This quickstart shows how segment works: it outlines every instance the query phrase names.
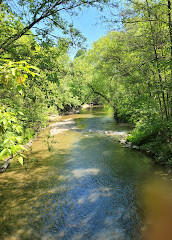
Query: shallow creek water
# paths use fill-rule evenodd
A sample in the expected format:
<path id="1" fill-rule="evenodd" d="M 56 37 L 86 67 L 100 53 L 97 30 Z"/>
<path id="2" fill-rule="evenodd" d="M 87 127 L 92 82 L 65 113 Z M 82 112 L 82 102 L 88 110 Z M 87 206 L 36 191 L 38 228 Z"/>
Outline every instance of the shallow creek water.
<path id="1" fill-rule="evenodd" d="M 143 191 L 143 186 L 145 183 L 150 186 L 150 176 L 161 172 L 158 167 L 152 165 L 150 159 L 142 153 L 137 150 L 123 148 L 118 142 L 118 139 L 124 137 L 129 130 L 129 126 L 124 126 L 126 124 L 116 125 L 113 118 L 106 113 L 103 108 L 92 108 L 77 114 L 55 118 L 48 128 L 44 129 L 38 136 L 34 142 L 28 156 L 25 167 L 21 167 L 18 163 L 13 162 L 8 170 L 4 173 L 0 175 L 0 240 L 35 240 L 39 239 L 46 240 L 56 239 L 63 240 L 137 240 L 141 239 L 142 232 L 144 227 Z"/>

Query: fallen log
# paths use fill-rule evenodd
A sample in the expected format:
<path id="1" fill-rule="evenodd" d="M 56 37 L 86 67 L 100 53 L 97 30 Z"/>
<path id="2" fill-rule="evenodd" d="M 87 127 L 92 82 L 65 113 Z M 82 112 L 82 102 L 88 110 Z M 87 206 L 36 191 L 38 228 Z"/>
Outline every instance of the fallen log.
<path id="1" fill-rule="evenodd" d="M 1 173 L 5 172 L 8 167 L 9 167 L 10 163 L 10 162 L 13 157 L 11 155 L 11 157 L 7 159 L 5 163 L 0 167 L 0 173 Z"/>

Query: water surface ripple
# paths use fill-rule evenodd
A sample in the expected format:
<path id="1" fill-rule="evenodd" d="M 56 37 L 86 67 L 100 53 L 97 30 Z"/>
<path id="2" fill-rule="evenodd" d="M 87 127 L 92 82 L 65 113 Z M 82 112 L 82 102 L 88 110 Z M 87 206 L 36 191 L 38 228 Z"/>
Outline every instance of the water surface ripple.
<path id="1" fill-rule="evenodd" d="M 0 239 L 3 240 L 35 240 L 39 239 L 46 240 L 88 240 L 137 240 L 141 239 L 142 220 L 142 208 L 140 198 L 141 191 L 140 190 L 143 179 L 152 171 L 150 160 L 143 154 L 138 151 L 124 148 L 115 140 L 121 135 L 126 134 L 130 126 L 116 125 L 112 117 L 105 114 L 103 110 L 95 108 L 80 114 L 62 117 L 59 121 L 63 123 L 69 120 L 69 124 L 70 128 L 66 128 L 66 124 L 56 123 L 49 128 L 40 133 L 32 147 L 25 170 L 17 163 L 13 163 L 6 173 L 0 175 L 0 183 L 1 191 L 0 200 L 1 204 L 0 211 Z M 52 132 L 51 137 L 46 137 L 48 133 Z M 61 129 L 66 131 L 59 131 L 61 125 Z"/>

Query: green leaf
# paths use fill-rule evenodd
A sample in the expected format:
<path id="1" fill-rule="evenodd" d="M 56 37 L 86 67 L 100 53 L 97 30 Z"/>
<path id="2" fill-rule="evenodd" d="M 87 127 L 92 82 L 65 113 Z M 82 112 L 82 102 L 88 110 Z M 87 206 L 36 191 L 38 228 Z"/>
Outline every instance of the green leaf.
<path id="1" fill-rule="evenodd" d="M 20 156 L 18 159 L 19 163 L 23 166 L 23 157 Z"/>
<path id="2" fill-rule="evenodd" d="M 9 139 L 5 139 L 4 142 L 5 145 L 8 141 L 9 143 Z"/>
<path id="3" fill-rule="evenodd" d="M 19 111 L 18 110 L 18 114 L 22 115 L 23 117 L 24 115 L 24 113 L 23 113 Z"/>
<path id="4" fill-rule="evenodd" d="M 34 66 L 28 66 L 28 67 L 33 69 L 39 71 L 39 68 L 38 68 Z"/>
<path id="5" fill-rule="evenodd" d="M 15 76 L 15 70 L 16 69 L 12 68 L 11 67 L 12 75 Z"/>
<path id="6" fill-rule="evenodd" d="M 18 92 L 19 91 L 23 90 L 22 89 L 22 88 L 19 84 L 17 87 Z"/>
<path id="7" fill-rule="evenodd" d="M 23 91 L 21 90 L 17 92 L 21 93 L 19 94 L 22 95 L 23 95 Z"/>
<path id="8" fill-rule="evenodd" d="M 8 152 L 7 149 L 3 149 L 0 153 L 0 156 L 3 156 Z"/>
<path id="9" fill-rule="evenodd" d="M 26 156 L 20 153 L 20 157 L 21 156 L 24 158 L 26 158 Z"/>

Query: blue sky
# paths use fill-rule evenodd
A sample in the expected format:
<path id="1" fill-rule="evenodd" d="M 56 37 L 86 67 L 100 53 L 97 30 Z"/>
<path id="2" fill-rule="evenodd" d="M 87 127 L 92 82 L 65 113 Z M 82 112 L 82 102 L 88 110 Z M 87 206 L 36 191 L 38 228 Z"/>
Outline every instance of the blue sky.
<path id="1" fill-rule="evenodd" d="M 75 17 L 72 18 L 73 22 L 75 27 L 82 32 L 83 36 L 87 38 L 86 44 L 88 48 L 91 48 L 92 43 L 96 41 L 104 35 L 108 34 L 108 30 L 105 26 L 105 24 L 102 24 L 100 20 L 100 13 L 94 8 L 88 8 L 90 9 L 85 9 L 85 11 L 84 12 L 79 14 L 79 16 Z M 77 51 L 73 49 L 71 52 L 75 52 Z"/>
<path id="2" fill-rule="evenodd" d="M 95 8 L 91 7 L 89 8 L 84 8 L 83 12 L 78 12 L 78 16 L 74 16 L 70 17 L 69 15 L 64 12 L 63 12 L 61 16 L 66 20 L 74 25 L 74 28 L 78 29 L 82 34 L 87 39 L 84 45 L 87 49 L 91 48 L 92 44 L 104 35 L 106 35 L 107 34 L 109 29 L 108 30 L 106 26 L 101 20 L 100 22 L 100 18 L 102 15 L 108 15 L 107 10 L 102 13 L 98 10 Z M 69 52 L 70 57 L 73 58 L 78 50 L 78 48 L 71 48 Z M 59 29 L 55 29 L 54 31 L 54 35 L 56 36 L 67 37 L 63 35 L 62 34 L 60 29 Z M 44 23 L 40 22 L 37 26 L 37 27 L 42 28 L 44 28 Z M 33 28 L 32 30 L 34 32 L 35 32 Z"/>
<path id="3" fill-rule="evenodd" d="M 78 29 L 87 40 L 84 47 L 87 47 L 87 49 L 91 48 L 91 45 L 100 38 L 104 35 L 106 35 L 110 29 L 107 28 L 107 24 L 103 23 L 104 22 L 99 20 L 102 15 L 110 19 L 112 17 L 108 11 L 112 11 L 113 14 L 118 12 L 120 11 L 115 8 L 111 9 L 109 3 L 108 5 L 104 5 L 104 7 L 103 12 L 94 7 L 84 8 L 80 13 L 78 9 L 75 10 L 78 12 L 78 16 L 74 16 L 70 17 L 66 12 L 67 11 L 61 12 L 61 17 L 62 17 L 69 22 L 73 23 L 74 27 Z M 16 3 L 20 0 L 11 0 L 12 8 L 16 11 L 18 11 L 19 7 Z M 60 29 L 55 29 L 57 30 L 54 30 L 53 34 L 58 37 L 67 37 L 63 35 Z M 72 59 L 74 57 L 78 49 L 71 49 L 69 53 Z M 39 29 L 44 28 L 46 23 L 42 21 L 35 26 L 39 28 Z M 26 16 L 26 20 L 29 20 L 29 12 Z M 36 32 L 35 28 L 32 28 L 33 33 L 37 33 Z M 23 9 L 20 10 L 23 11 Z"/>
<path id="4" fill-rule="evenodd" d="M 120 9 L 115 8 L 111 9 L 110 10 L 108 6 L 104 8 L 103 12 L 101 12 L 95 8 L 91 7 L 89 8 L 85 8 L 83 12 L 81 13 L 76 17 L 72 17 L 71 19 L 67 16 L 67 20 L 72 20 L 74 27 L 76 27 L 87 39 L 86 43 L 87 49 L 90 49 L 93 43 L 99 39 L 103 36 L 107 35 L 107 33 L 111 30 L 113 30 L 112 27 L 117 29 L 121 29 L 122 26 L 119 22 L 118 25 L 113 25 L 111 22 L 111 29 L 110 26 L 109 28 L 107 23 L 103 22 L 104 21 L 99 19 L 103 16 L 105 16 L 108 20 L 112 20 L 119 19 L 118 12 L 119 14 Z M 78 49 L 71 49 L 69 53 L 72 59 L 74 57 Z M 109 11 L 113 11 L 114 16 L 113 18 Z"/>
<path id="5" fill-rule="evenodd" d="M 69 16 L 65 16 L 65 19 L 72 22 L 75 28 L 76 28 L 81 32 L 83 36 L 87 38 L 85 45 L 88 48 L 86 49 L 90 49 L 93 43 L 103 36 L 107 34 L 110 29 L 107 26 L 107 24 L 103 23 L 103 21 L 99 18 L 103 15 L 110 18 L 109 12 L 108 12 L 106 8 L 102 13 L 98 10 L 95 8 L 91 7 L 89 8 L 85 8 L 83 12 L 79 13 L 78 17 L 74 16 L 70 18 Z M 72 59 L 74 57 L 78 49 L 71 49 L 69 53 Z"/>
<path id="6" fill-rule="evenodd" d="M 106 35 L 110 29 L 107 28 L 106 24 L 101 21 L 100 22 L 100 17 L 103 15 L 109 18 L 110 16 L 108 9 L 108 4 L 104 9 L 102 13 L 94 7 L 85 8 L 84 7 L 82 13 L 77 10 L 76 11 L 78 12 L 78 16 L 74 16 L 70 17 L 64 10 L 63 14 L 61 11 L 61 16 L 69 22 L 72 22 L 75 28 L 76 28 L 81 32 L 83 36 L 87 38 L 87 40 L 84 47 L 87 46 L 87 49 L 91 48 L 91 45 L 100 38 L 104 35 Z M 69 53 L 72 58 L 74 57 L 78 49 L 71 49 Z M 54 29 L 54 35 L 57 36 L 63 36 L 60 30 L 56 29 L 55 31 Z M 39 29 L 44 28 L 45 25 L 44 22 L 40 22 L 36 27 L 41 28 Z M 17 2 L 17 0 L 10 0 L 15 4 L 11 6 L 16 10 Z M 32 29 L 33 33 L 35 33 L 35 29 L 33 27 Z M 115 9 L 113 9 L 113 13 L 118 11 Z M 29 13 L 26 18 L 26 21 L 28 17 L 29 19 Z"/>

